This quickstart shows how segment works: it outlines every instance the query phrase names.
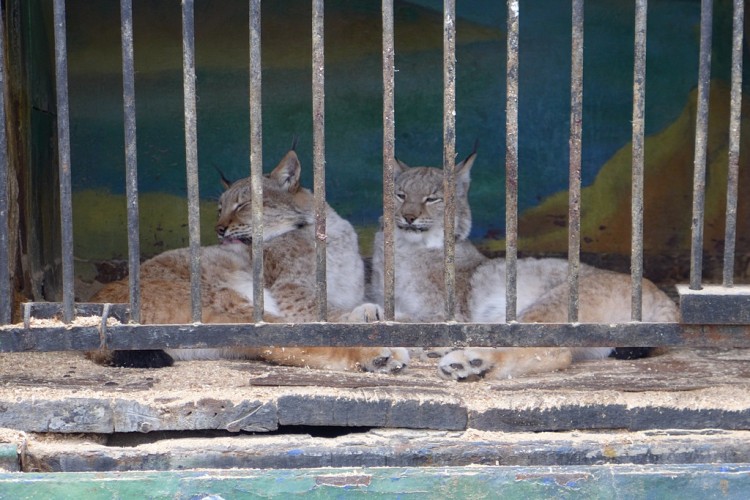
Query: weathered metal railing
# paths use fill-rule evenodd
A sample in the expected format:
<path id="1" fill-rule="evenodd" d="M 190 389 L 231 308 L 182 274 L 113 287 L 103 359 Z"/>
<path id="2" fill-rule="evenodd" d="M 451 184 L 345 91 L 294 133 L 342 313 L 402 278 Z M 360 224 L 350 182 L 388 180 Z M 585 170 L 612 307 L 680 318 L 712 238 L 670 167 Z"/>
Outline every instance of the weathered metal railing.
<path id="1" fill-rule="evenodd" d="M 695 178 L 690 290 L 682 296 L 683 323 L 642 323 L 641 314 L 643 267 L 643 186 L 646 32 L 647 0 L 636 0 L 633 99 L 632 234 L 631 244 L 632 322 L 616 324 L 578 324 L 578 270 L 580 263 L 580 192 L 583 91 L 583 0 L 573 0 L 570 147 L 569 261 L 569 324 L 515 324 L 517 278 L 519 1 L 508 0 L 506 127 L 507 324 L 466 324 L 453 322 L 456 304 L 453 226 L 455 210 L 455 42 L 456 30 L 455 1 L 444 1 L 444 86 L 443 159 L 446 211 L 445 251 L 446 323 L 410 323 L 326 324 L 325 159 L 324 17 L 322 0 L 312 2 L 314 179 L 318 312 L 321 323 L 295 324 L 262 324 L 263 292 L 262 154 L 260 0 L 250 0 L 249 19 L 250 70 L 250 174 L 253 181 L 253 261 L 255 324 L 201 324 L 197 140 L 193 0 L 182 1 L 186 157 L 191 257 L 191 296 L 194 325 L 140 325 L 137 171 L 132 15 L 131 0 L 121 0 L 121 7 L 130 291 L 129 306 L 74 303 L 70 157 L 64 0 L 54 0 L 63 270 L 63 303 L 26 303 L 23 325 L 10 325 L 10 300 L 4 300 L 0 312 L 0 351 L 179 348 L 237 346 L 438 346 L 442 345 L 509 346 L 679 346 L 750 347 L 750 291 L 733 285 L 740 126 L 743 1 L 735 0 L 728 196 L 722 307 L 707 311 L 706 298 L 716 299 L 710 289 L 701 291 L 703 197 L 710 66 L 711 0 L 702 0 L 698 119 L 696 126 Z M 395 141 L 393 0 L 383 0 L 383 193 L 385 256 L 385 318 L 395 318 L 393 162 Z M 8 162 L 4 127 L 0 139 L 0 225 L 8 227 Z M 0 231 L 0 292 L 4 298 L 11 298 L 7 231 Z M 64 325 L 38 326 L 34 318 L 62 317 Z M 96 324 L 74 322 L 75 316 L 99 316 Z M 3 53 L 0 49 L 0 82 L 5 85 Z M 5 116 L 0 95 L 0 125 L 5 127 Z M 121 322 L 108 325 L 110 316 Z"/>

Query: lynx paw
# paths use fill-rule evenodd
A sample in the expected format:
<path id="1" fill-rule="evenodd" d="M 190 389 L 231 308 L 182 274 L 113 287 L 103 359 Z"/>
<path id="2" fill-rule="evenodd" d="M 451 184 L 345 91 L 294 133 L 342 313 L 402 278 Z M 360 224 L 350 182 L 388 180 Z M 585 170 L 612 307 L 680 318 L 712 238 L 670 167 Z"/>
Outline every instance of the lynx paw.
<path id="1" fill-rule="evenodd" d="M 398 373 L 405 369 L 408 364 L 410 358 L 407 350 L 403 348 L 382 348 L 377 354 L 363 361 L 360 366 L 363 371 L 385 373 Z"/>
<path id="2" fill-rule="evenodd" d="M 353 323 L 366 323 L 383 320 L 384 316 L 382 308 L 378 305 L 371 303 L 365 303 L 355 308 L 346 318 L 346 322 Z"/>
<path id="3" fill-rule="evenodd" d="M 448 347 L 435 347 L 431 348 L 420 348 L 419 356 L 422 361 L 427 361 L 440 359 L 452 351 L 456 350 L 456 348 Z"/>
<path id="4" fill-rule="evenodd" d="M 447 379 L 452 379 L 460 382 L 471 381 L 477 381 L 483 379 L 494 367 L 488 351 L 480 349 L 463 349 L 452 351 L 442 357 L 438 364 L 438 372 L 441 377 Z"/>

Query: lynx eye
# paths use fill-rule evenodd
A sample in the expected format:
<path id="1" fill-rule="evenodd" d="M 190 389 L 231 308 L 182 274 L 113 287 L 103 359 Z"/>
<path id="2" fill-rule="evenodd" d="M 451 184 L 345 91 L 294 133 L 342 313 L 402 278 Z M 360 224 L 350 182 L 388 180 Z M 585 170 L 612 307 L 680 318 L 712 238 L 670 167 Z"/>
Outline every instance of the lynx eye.
<path id="1" fill-rule="evenodd" d="M 425 203 L 433 203 L 437 202 L 442 201 L 442 198 L 437 196 L 436 196 L 432 195 L 434 196 L 429 196 L 424 199 Z"/>
<path id="2" fill-rule="evenodd" d="M 402 192 L 398 192 L 396 193 L 395 194 L 396 198 L 400 200 L 400 201 L 404 201 L 405 199 L 405 194 Z"/>

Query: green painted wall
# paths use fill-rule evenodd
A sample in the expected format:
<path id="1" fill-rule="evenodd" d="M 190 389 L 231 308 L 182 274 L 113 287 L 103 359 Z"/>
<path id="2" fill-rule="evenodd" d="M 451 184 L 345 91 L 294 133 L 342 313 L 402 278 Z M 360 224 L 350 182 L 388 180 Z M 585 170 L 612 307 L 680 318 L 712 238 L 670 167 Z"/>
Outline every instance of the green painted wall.
<path id="1" fill-rule="evenodd" d="M 70 60 L 71 129 L 77 262 L 124 257 L 126 253 L 119 5 L 115 0 L 95 2 L 67 1 Z M 382 103 L 380 1 L 326 1 L 326 119 L 327 193 L 331 204 L 361 230 L 365 240 L 375 226 L 381 205 Z M 548 2 L 521 1 L 519 148 L 522 251 L 560 251 L 558 194 L 567 188 L 570 58 L 570 2 L 557 0 Z M 593 0 L 586 2 L 583 147 L 584 210 L 584 228 L 598 228 L 584 235 L 584 250 L 629 253 L 629 220 L 609 215 L 629 197 L 628 168 L 632 90 L 633 2 Z M 139 179 L 142 194 L 142 250 L 146 256 L 187 242 L 185 219 L 176 209 L 185 193 L 180 3 L 134 0 Z M 464 157 L 478 138 L 480 146 L 471 195 L 476 223 L 471 237 L 500 249 L 504 233 L 505 7 L 502 1 L 466 0 L 458 3 L 457 96 L 457 150 Z M 196 3 L 196 26 L 199 156 L 204 242 L 213 242 L 213 203 L 220 191 L 215 166 L 236 178 L 249 173 L 247 6 L 245 0 L 207 0 Z M 649 3 L 646 133 L 649 137 L 646 162 L 652 213 L 663 213 L 662 207 L 681 207 L 687 193 L 674 191 L 671 179 L 689 179 L 692 174 L 692 94 L 697 81 L 699 0 L 655 0 Z M 305 185 L 312 185 L 312 164 L 310 3 L 300 0 L 262 3 L 264 162 L 269 169 L 298 135 Z M 442 3 L 436 0 L 396 1 L 396 152 L 406 163 L 440 165 L 442 152 Z M 715 1 L 712 116 L 726 116 L 725 83 L 729 74 L 731 1 Z M 671 210 L 668 224 L 661 228 L 648 219 L 646 233 L 657 235 L 646 251 L 685 253 L 690 217 Z M 723 168 L 721 151 L 726 151 L 726 122 L 712 118 L 710 173 Z M 710 228 L 720 224 L 722 194 L 711 175 Z M 740 230 L 750 228 L 750 208 L 741 204 Z M 153 209 L 160 198 L 167 200 L 170 210 Z M 716 250 L 714 229 L 705 247 Z M 750 241 L 740 240 L 740 250 L 746 251 Z"/>

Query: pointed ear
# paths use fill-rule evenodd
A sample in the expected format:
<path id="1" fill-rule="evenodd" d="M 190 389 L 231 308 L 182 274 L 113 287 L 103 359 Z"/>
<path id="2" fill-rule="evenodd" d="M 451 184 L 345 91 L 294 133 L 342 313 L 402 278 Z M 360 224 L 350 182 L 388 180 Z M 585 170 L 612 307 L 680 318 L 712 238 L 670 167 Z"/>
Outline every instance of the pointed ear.
<path id="1" fill-rule="evenodd" d="M 299 159 L 294 151 L 290 150 L 282 159 L 279 163 L 269 175 L 268 177 L 276 182 L 280 188 L 293 193 L 298 191 L 301 169 Z"/>
<path id="2" fill-rule="evenodd" d="M 222 171 L 218 166 L 214 165 L 215 170 L 216 169 L 220 176 L 220 180 L 222 185 L 224 189 L 225 190 L 229 188 L 233 182 L 225 176 L 225 175 Z"/>
<path id="3" fill-rule="evenodd" d="M 457 192 L 464 194 L 468 192 L 471 178 L 470 177 L 470 171 L 477 156 L 476 149 L 465 159 L 455 167 L 455 176 L 457 187 Z"/>
<path id="4" fill-rule="evenodd" d="M 407 164 L 395 157 L 394 157 L 392 162 L 393 167 L 394 179 L 400 175 L 410 168 Z"/>

